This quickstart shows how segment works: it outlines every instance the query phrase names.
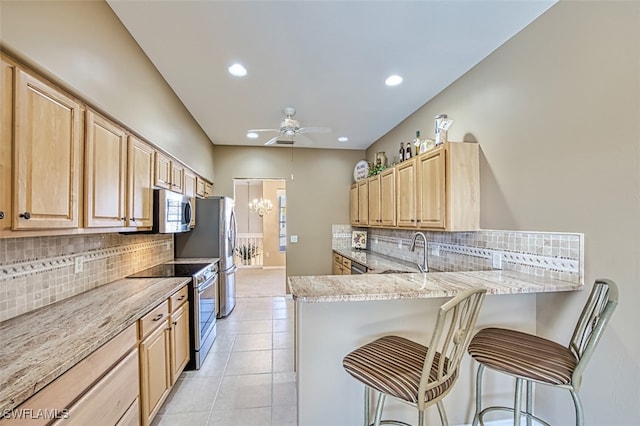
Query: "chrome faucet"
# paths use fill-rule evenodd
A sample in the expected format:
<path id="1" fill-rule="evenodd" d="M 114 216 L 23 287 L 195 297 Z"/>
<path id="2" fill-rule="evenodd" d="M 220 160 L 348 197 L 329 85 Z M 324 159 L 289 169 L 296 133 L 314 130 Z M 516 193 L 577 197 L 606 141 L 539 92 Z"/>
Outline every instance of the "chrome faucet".
<path id="1" fill-rule="evenodd" d="M 428 250 L 428 242 L 424 233 L 422 232 L 414 232 L 412 242 L 410 248 L 411 252 L 415 251 L 416 241 L 418 236 L 421 236 L 424 241 L 424 251 L 423 264 L 418 264 L 418 269 L 423 273 L 429 272 L 427 256 Z"/>

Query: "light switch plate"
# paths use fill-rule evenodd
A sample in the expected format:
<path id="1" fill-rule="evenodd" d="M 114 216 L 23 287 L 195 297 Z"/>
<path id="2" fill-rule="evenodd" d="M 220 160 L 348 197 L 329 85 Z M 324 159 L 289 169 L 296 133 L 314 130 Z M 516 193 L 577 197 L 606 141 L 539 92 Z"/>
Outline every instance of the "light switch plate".
<path id="1" fill-rule="evenodd" d="M 293 243 L 297 243 L 298 241 L 298 236 L 296 235 L 291 235 L 290 238 L 290 242 Z"/>
<path id="2" fill-rule="evenodd" d="M 79 256 L 75 258 L 74 273 L 79 273 L 83 271 L 83 256 Z"/>
<path id="3" fill-rule="evenodd" d="M 502 254 L 498 252 L 494 252 L 492 256 L 492 267 L 495 269 L 502 269 Z"/>

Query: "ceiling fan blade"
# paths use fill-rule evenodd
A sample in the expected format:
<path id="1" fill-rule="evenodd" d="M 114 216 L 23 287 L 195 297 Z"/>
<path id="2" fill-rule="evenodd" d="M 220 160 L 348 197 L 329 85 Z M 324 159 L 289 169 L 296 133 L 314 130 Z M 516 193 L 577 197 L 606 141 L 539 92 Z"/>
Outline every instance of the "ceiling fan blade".
<path id="1" fill-rule="evenodd" d="M 327 127 L 303 127 L 298 130 L 298 133 L 329 133 L 333 130 L 332 129 Z"/>
<path id="2" fill-rule="evenodd" d="M 279 129 L 252 129 L 247 131 L 248 133 L 251 132 L 264 132 L 275 131 L 279 131 Z"/>
<path id="3" fill-rule="evenodd" d="M 276 136 L 264 143 L 264 145 L 272 145 L 277 142 L 278 136 Z"/>

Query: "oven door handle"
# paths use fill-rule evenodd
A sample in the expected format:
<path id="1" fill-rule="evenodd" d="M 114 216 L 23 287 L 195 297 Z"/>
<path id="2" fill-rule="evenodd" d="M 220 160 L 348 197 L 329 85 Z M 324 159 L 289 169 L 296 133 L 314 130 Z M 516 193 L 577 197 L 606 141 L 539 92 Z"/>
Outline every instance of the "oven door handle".
<path id="1" fill-rule="evenodd" d="M 217 275 L 218 274 L 214 274 L 195 289 L 200 293 L 205 290 L 214 285 Z"/>

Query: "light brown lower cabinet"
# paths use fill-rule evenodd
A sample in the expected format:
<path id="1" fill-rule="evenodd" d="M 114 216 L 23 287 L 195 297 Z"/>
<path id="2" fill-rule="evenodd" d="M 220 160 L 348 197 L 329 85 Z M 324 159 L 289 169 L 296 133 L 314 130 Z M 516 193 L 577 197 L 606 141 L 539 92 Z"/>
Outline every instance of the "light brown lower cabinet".
<path id="1" fill-rule="evenodd" d="M 188 287 L 185 286 L 172 295 L 169 299 L 158 306 L 139 320 L 140 344 L 139 348 L 140 362 L 140 378 L 141 424 L 145 426 L 150 424 L 157 413 L 189 360 L 190 354 L 188 315 Z"/>
<path id="2" fill-rule="evenodd" d="M 138 357 L 136 324 L 133 324 L 19 406 L 17 411 L 24 413 L 47 413 L 40 416 L 35 415 L 20 419 L 0 419 L 1 425 L 27 425 L 31 426 L 52 424 L 52 417 L 58 417 L 55 424 L 66 425 L 74 425 L 111 426 L 115 424 L 137 425 L 138 415 L 134 424 L 126 420 L 132 412 L 137 413 L 138 407 Z"/>

